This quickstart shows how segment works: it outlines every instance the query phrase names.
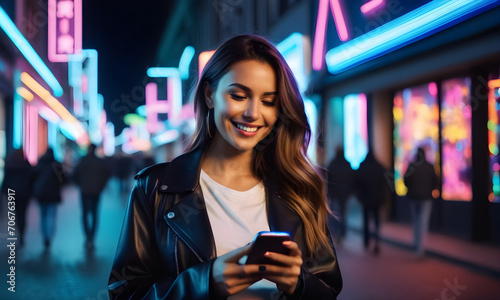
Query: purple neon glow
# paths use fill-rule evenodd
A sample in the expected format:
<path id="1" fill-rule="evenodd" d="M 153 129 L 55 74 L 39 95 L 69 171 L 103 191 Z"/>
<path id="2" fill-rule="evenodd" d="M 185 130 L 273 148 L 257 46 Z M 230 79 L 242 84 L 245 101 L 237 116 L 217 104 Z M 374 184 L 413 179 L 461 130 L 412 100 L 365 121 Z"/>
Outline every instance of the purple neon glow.
<path id="1" fill-rule="evenodd" d="M 82 47 L 82 0 L 66 0 L 62 1 L 54 0 L 48 0 L 48 57 L 51 62 L 68 62 L 69 54 L 74 54 L 81 53 Z M 71 30 L 70 22 L 71 18 L 73 22 L 73 30 Z M 58 28 L 61 34 L 63 35 L 58 35 Z"/>
<path id="2" fill-rule="evenodd" d="M 372 0 L 362 5 L 360 9 L 363 14 L 366 14 L 370 12 L 381 5 L 386 1 L 384 0 Z"/>
<path id="3" fill-rule="evenodd" d="M 349 37 L 346 24 L 341 6 L 338 0 L 320 0 L 318 8 L 318 12 L 313 50 L 312 65 L 314 70 L 320 70 L 323 66 L 325 41 L 326 35 L 326 31 L 328 19 L 328 7 L 330 1 L 331 10 L 334 20 L 339 38 L 342 41 L 346 41 Z"/>

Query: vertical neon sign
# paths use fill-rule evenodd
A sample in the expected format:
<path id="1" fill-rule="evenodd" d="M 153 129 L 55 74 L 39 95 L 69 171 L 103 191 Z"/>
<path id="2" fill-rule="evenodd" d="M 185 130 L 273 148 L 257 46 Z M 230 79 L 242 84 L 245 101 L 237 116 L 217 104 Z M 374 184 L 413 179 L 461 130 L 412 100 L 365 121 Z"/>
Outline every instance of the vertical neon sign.
<path id="1" fill-rule="evenodd" d="M 36 106 L 30 104 L 25 107 L 25 117 L 26 121 L 25 134 L 25 154 L 28 160 L 32 165 L 36 165 L 38 160 L 38 110 Z"/>
<path id="2" fill-rule="evenodd" d="M 351 94 L 344 97 L 344 143 L 345 157 L 353 169 L 358 169 L 360 164 L 365 158 L 368 152 L 368 140 L 367 117 L 367 100 L 365 94 Z"/>
<path id="3" fill-rule="evenodd" d="M 49 0 L 48 5 L 48 57 L 51 62 L 68 62 L 68 54 L 76 54 L 81 53 L 82 45 L 82 0 Z"/>

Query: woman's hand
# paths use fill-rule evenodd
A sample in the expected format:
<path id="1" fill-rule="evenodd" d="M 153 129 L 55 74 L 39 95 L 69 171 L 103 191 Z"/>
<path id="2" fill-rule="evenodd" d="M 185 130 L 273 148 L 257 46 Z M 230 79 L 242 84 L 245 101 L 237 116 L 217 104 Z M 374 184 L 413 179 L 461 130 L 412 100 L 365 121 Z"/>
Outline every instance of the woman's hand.
<path id="1" fill-rule="evenodd" d="M 286 241 L 282 244 L 291 250 L 290 251 L 289 255 L 287 255 L 271 252 L 266 252 L 265 256 L 283 265 L 282 266 L 272 265 L 265 265 L 265 271 L 263 271 L 261 266 L 261 272 L 264 278 L 276 283 L 278 289 L 288 294 L 293 294 L 297 285 L 303 262 L 300 250 L 296 242 L 291 241 Z"/>
<path id="2" fill-rule="evenodd" d="M 232 251 L 217 258 L 214 262 L 212 270 L 212 277 L 216 293 L 222 295 L 228 296 L 233 295 L 245 289 L 257 281 L 261 280 L 263 278 L 262 274 L 259 270 L 259 265 L 242 265 L 237 262 L 244 256 L 248 254 L 251 245 L 250 244 Z"/>

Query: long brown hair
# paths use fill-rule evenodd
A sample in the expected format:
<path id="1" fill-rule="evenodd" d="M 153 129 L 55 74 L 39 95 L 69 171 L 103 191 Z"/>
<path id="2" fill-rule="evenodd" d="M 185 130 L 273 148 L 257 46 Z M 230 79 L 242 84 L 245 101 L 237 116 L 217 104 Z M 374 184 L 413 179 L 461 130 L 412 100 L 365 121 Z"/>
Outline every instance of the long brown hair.
<path id="1" fill-rule="evenodd" d="M 204 97 L 204 87 L 207 83 L 214 91 L 220 79 L 235 63 L 246 60 L 257 60 L 268 63 L 276 73 L 278 94 L 276 99 L 279 109 L 278 119 L 270 134 L 254 147 L 252 169 L 255 175 L 267 182 L 270 177 L 276 179 L 280 186 L 280 193 L 291 208 L 300 216 L 303 221 L 308 254 L 312 255 L 319 247 L 328 249 L 329 239 L 326 229 L 328 210 L 326 203 L 326 189 L 323 179 L 317 171 L 306 155 L 311 132 L 307 119 L 302 98 L 292 72 L 279 51 L 268 41 L 262 37 L 251 35 L 241 35 L 230 39 L 218 48 L 206 65 L 197 84 L 194 96 L 194 105 L 197 122 L 195 131 L 187 150 L 192 150 L 199 147 L 205 148 L 210 144 L 215 128 L 213 113 L 209 113 Z"/>

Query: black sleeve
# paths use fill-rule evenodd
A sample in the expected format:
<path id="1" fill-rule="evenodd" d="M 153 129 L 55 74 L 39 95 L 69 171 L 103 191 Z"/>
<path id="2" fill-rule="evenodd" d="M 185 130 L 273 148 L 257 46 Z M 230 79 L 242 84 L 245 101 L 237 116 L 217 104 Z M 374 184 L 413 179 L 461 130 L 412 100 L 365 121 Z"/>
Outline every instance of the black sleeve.
<path id="1" fill-rule="evenodd" d="M 183 271 L 179 274 L 165 274 L 163 267 L 160 263 L 159 252 L 155 237 L 153 212 L 139 181 L 137 182 L 131 194 L 125 217 L 119 242 L 108 285 L 110 299 L 209 299 L 209 287 L 210 277 L 213 260 L 200 263 Z"/>

